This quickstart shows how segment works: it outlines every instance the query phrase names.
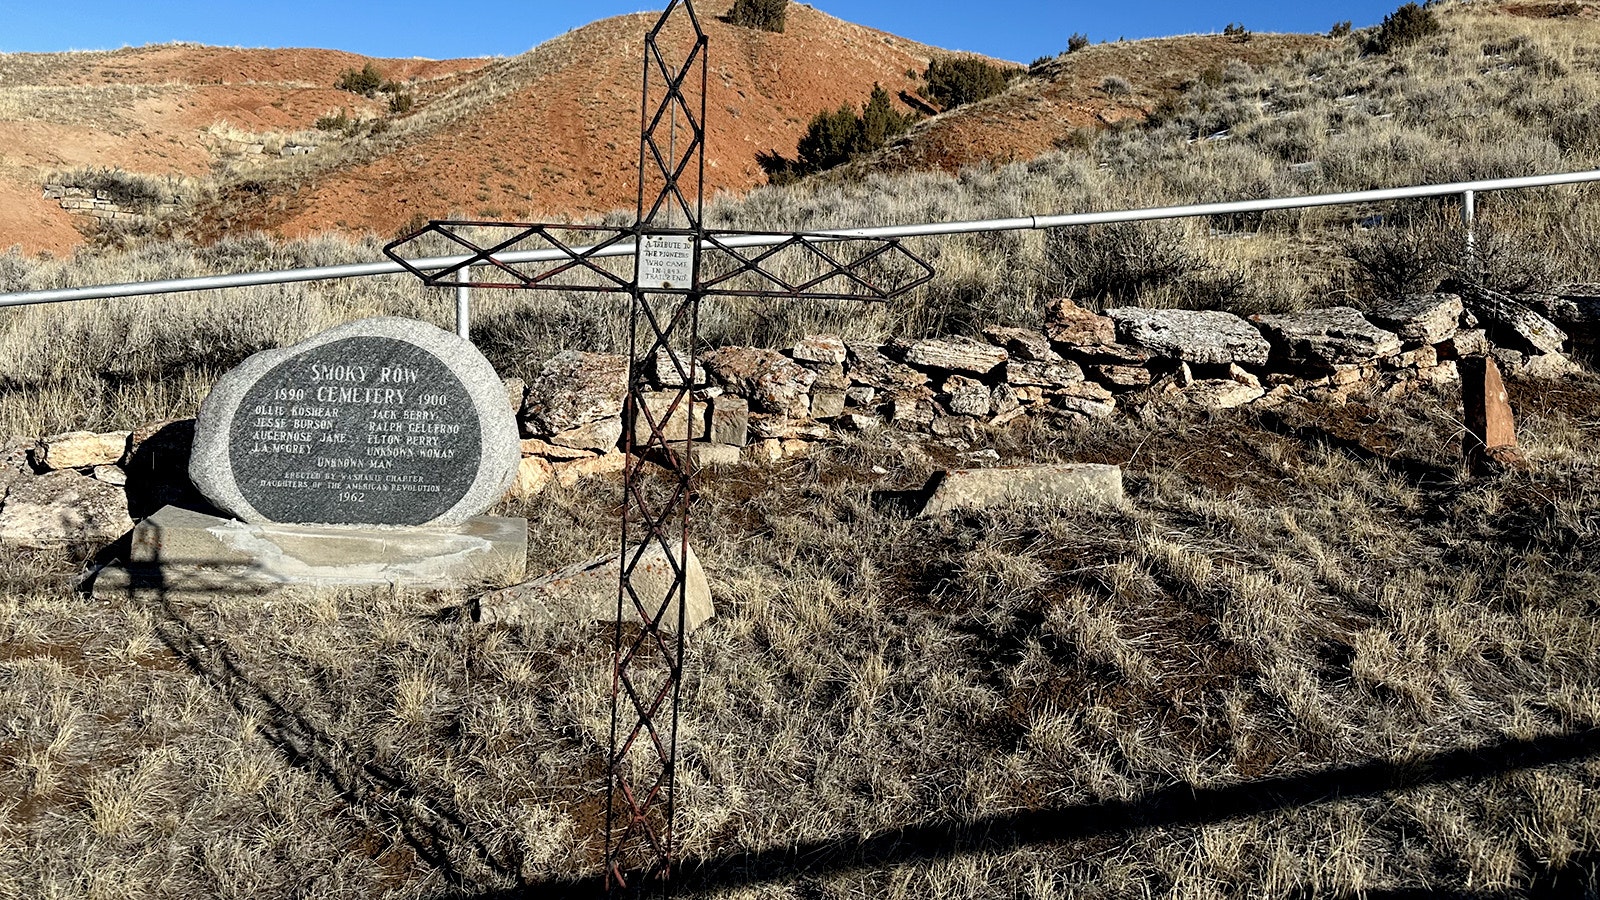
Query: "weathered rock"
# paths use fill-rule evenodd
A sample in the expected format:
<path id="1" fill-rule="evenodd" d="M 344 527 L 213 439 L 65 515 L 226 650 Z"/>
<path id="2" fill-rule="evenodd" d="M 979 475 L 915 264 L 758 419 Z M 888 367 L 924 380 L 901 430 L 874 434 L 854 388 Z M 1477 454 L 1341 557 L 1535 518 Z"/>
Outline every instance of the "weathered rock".
<path id="1" fill-rule="evenodd" d="M 814 419 L 827 420 L 835 418 L 843 414 L 845 407 L 846 399 L 845 392 L 841 390 L 818 390 L 814 388 L 811 395 L 811 405 L 810 414 Z"/>
<path id="2" fill-rule="evenodd" d="M 1427 293 L 1402 296 L 1379 305 L 1368 315 L 1372 322 L 1394 332 L 1403 342 L 1436 345 L 1452 338 L 1458 329 L 1463 306 L 1460 295 L 1446 293 Z"/>
<path id="3" fill-rule="evenodd" d="M 1269 340 L 1278 357 L 1291 363 L 1325 369 L 1340 365 L 1358 365 L 1399 353 L 1402 345 L 1398 335 L 1375 326 L 1351 307 L 1333 307 L 1285 314 L 1257 315 L 1252 318 Z"/>
<path id="4" fill-rule="evenodd" d="M 1113 388 L 1127 390 L 1148 387 L 1153 381 L 1155 376 L 1149 369 L 1141 366 L 1090 365 L 1087 374 L 1097 382 Z"/>
<path id="5" fill-rule="evenodd" d="M 1069 347 L 1065 351 L 1071 358 L 1084 365 L 1145 366 L 1158 358 L 1158 354 L 1146 348 L 1113 342 L 1105 344 L 1083 347 Z"/>
<path id="6" fill-rule="evenodd" d="M 1057 387 L 1071 385 L 1083 382 L 1085 377 L 1083 370 L 1077 363 L 1070 361 L 1049 362 L 1012 360 L 1006 364 L 1005 382 L 1014 386 L 1031 385 L 1045 387 Z"/>
<path id="7" fill-rule="evenodd" d="M 1106 419 L 1114 416 L 1117 408 L 1116 401 L 1112 399 L 1100 400 L 1092 398 L 1064 395 L 1051 398 L 1051 406 L 1071 415 L 1092 419 Z"/>
<path id="8" fill-rule="evenodd" d="M 1112 401 L 1115 395 L 1107 388 L 1094 382 L 1085 381 L 1077 384 L 1047 390 L 1046 394 L 1052 396 L 1068 396 L 1098 401 Z"/>
<path id="9" fill-rule="evenodd" d="M 1204 408 L 1221 410 L 1234 408 L 1245 405 L 1263 397 L 1266 392 L 1262 387 L 1249 385 L 1230 379 L 1199 379 L 1181 391 L 1180 396 L 1184 402 Z"/>
<path id="10" fill-rule="evenodd" d="M 506 494 L 515 479 L 520 458 L 516 418 L 508 407 L 502 381 L 482 354 L 467 340 L 423 322 L 398 317 L 355 321 L 323 332 L 290 347 L 256 353 L 218 380 L 201 407 L 189 464 L 190 479 L 216 507 L 248 522 L 418 526 L 459 524 L 480 514 Z"/>
<path id="11" fill-rule="evenodd" d="M 1463 328 L 1447 341 L 1438 346 L 1440 359 L 1459 359 L 1465 356 L 1481 356 L 1489 352 L 1489 336 L 1480 328 Z"/>
<path id="12" fill-rule="evenodd" d="M 920 514 L 924 517 L 938 515 L 955 509 L 984 509 L 1004 505 L 1043 505 L 1055 507 L 1116 507 L 1124 502 L 1122 474 L 1119 466 L 1081 463 L 956 470 L 936 473 L 926 488 L 928 498 Z"/>
<path id="13" fill-rule="evenodd" d="M 973 417 L 964 415 L 936 415 L 930 426 L 931 433 L 939 437 L 965 439 L 970 440 L 975 438 L 977 421 Z"/>
<path id="14" fill-rule="evenodd" d="M 514 495 L 524 498 L 530 498 L 541 494 L 555 479 L 554 467 L 547 459 L 537 456 L 529 456 L 522 459 L 519 465 L 517 478 L 512 490 Z"/>
<path id="15" fill-rule="evenodd" d="M 791 352 L 794 360 L 822 364 L 841 364 L 846 361 L 847 353 L 845 344 L 837 335 L 811 335 L 796 344 Z"/>
<path id="16" fill-rule="evenodd" d="M 550 443 L 557 446 L 603 453 L 617 447 L 623 432 L 622 418 L 619 416 L 587 424 L 574 429 L 551 436 Z"/>
<path id="17" fill-rule="evenodd" d="M 562 488 L 571 488 L 583 479 L 610 475 L 622 472 L 626 468 L 627 454 L 618 449 L 604 455 L 568 462 L 554 464 L 553 468 L 557 482 Z"/>
<path id="18" fill-rule="evenodd" d="M 122 462 L 128 453 L 131 431 L 101 433 L 75 431 L 40 438 L 32 453 L 33 465 L 44 471 L 85 468 L 102 465 L 114 465 Z"/>
<path id="19" fill-rule="evenodd" d="M 815 441 L 827 438 L 829 434 L 829 427 L 808 419 L 797 419 L 776 415 L 751 414 L 749 421 L 749 432 L 752 440 L 766 440 L 770 439 Z"/>
<path id="20" fill-rule="evenodd" d="M 806 367 L 815 373 L 816 377 L 811 389 L 813 394 L 819 391 L 835 391 L 842 392 L 848 389 L 851 383 L 842 364 L 828 363 L 807 363 Z"/>
<path id="21" fill-rule="evenodd" d="M 528 387 L 521 419 L 535 435 L 552 435 L 570 431 L 588 424 L 620 416 L 627 391 L 628 361 L 624 356 L 568 350 L 561 353 L 546 362 Z"/>
<path id="22" fill-rule="evenodd" d="M 513 377 L 502 380 L 506 393 L 508 404 L 514 415 L 518 415 L 522 409 L 526 398 L 527 385 L 523 379 Z"/>
<path id="23" fill-rule="evenodd" d="M 871 387 L 881 391 L 891 391 L 901 388 L 925 385 L 931 380 L 926 373 L 893 360 L 875 345 L 861 344 L 850 344 L 848 348 L 850 362 L 848 370 L 850 380 L 854 384 Z"/>
<path id="24" fill-rule="evenodd" d="M 743 448 L 741 456 L 743 461 L 759 465 L 779 462 L 785 459 L 800 457 L 810 454 L 811 446 L 808 442 L 796 439 L 782 440 L 773 438 L 757 441 Z"/>
<path id="25" fill-rule="evenodd" d="M 1251 387 L 1260 388 L 1262 385 L 1260 378 L 1254 374 L 1234 364 L 1230 364 L 1227 374 L 1229 378 L 1237 382 Z"/>
<path id="26" fill-rule="evenodd" d="M 1384 361 L 1387 366 L 1398 368 L 1428 368 L 1437 365 L 1439 359 L 1437 347 L 1425 344 L 1414 349 L 1402 352 Z"/>
<path id="27" fill-rule="evenodd" d="M 948 397 L 948 409 L 953 415 L 966 416 L 987 416 L 991 409 L 991 399 L 990 388 L 980 381 L 960 375 L 951 375 L 945 381 L 944 390 Z"/>
<path id="28" fill-rule="evenodd" d="M 728 393 L 713 399 L 710 404 L 709 441 L 718 444 L 739 447 L 744 446 L 748 441 L 749 403 L 743 398 Z"/>
<path id="29" fill-rule="evenodd" d="M 998 418 L 1008 416 L 1016 412 L 1020 412 L 1021 403 L 1014 388 L 1008 384 L 1002 384 L 994 387 L 991 393 L 990 404 L 991 412 Z"/>
<path id="30" fill-rule="evenodd" d="M 1463 455 L 1473 471 L 1483 473 L 1489 466 L 1491 452 L 1504 449 L 1516 450 L 1517 445 L 1514 417 L 1499 369 L 1494 359 L 1484 356 L 1464 358 L 1458 362 L 1461 382 L 1465 429 L 1462 440 Z"/>
<path id="31" fill-rule="evenodd" d="M 877 390 L 869 386 L 860 385 L 849 388 L 845 393 L 847 405 L 861 408 L 870 407 L 874 404 L 877 394 Z"/>
<path id="32" fill-rule="evenodd" d="M 695 442 L 690 449 L 690 457 L 694 469 L 720 468 L 738 464 L 742 459 L 743 446 L 702 442 Z"/>
<path id="33" fill-rule="evenodd" d="M 1161 356 L 1193 363 L 1221 365 L 1231 363 L 1261 365 L 1267 362 L 1272 347 L 1256 328 L 1231 313 L 1208 310 L 1145 309 L 1128 307 L 1108 310 L 1108 315 L 1115 321 L 1118 340 L 1152 351 Z"/>
<path id="34" fill-rule="evenodd" d="M 1085 309 L 1069 299 L 1064 298 L 1048 302 L 1045 309 L 1044 329 L 1050 340 L 1061 344 L 1083 347 L 1115 343 L 1116 339 L 1116 326 L 1113 320 Z"/>
<path id="35" fill-rule="evenodd" d="M 1583 367 L 1563 354 L 1552 353 L 1529 356 L 1524 359 L 1519 374 L 1525 377 L 1541 380 L 1554 380 L 1583 374 Z"/>
<path id="36" fill-rule="evenodd" d="M 29 548 L 50 548 L 85 543 L 105 544 L 128 532 L 133 527 L 124 490 L 67 469 L 20 480 L 12 484 L 0 508 L 0 543 Z"/>
<path id="37" fill-rule="evenodd" d="M 1453 288 L 1462 298 L 1467 308 L 1484 323 L 1490 341 L 1498 346 L 1526 354 L 1560 353 L 1567 339 L 1566 333 L 1552 322 L 1506 295 L 1477 285 L 1454 282 Z"/>
<path id="38" fill-rule="evenodd" d="M 809 415 L 809 390 L 817 376 L 776 351 L 742 347 L 726 347 L 706 353 L 703 360 L 713 376 L 730 390 L 747 398 L 755 408 L 769 412 L 798 417 Z"/>
<path id="39" fill-rule="evenodd" d="M 705 438 L 707 433 L 707 404 L 696 402 L 691 405 L 690 396 L 674 391 L 659 393 L 645 394 L 640 397 L 643 408 L 636 413 L 634 423 L 634 442 L 636 447 L 644 447 L 650 440 L 653 422 L 666 441 L 680 443 L 687 440 L 700 440 Z"/>
<path id="40" fill-rule="evenodd" d="M 595 455 L 592 451 L 560 446 L 535 438 L 524 438 L 519 443 L 520 452 L 522 456 L 541 456 L 553 461 L 566 461 L 591 457 Z"/>
<path id="41" fill-rule="evenodd" d="M 542 577 L 479 597 L 470 612 L 476 621 L 486 624 L 546 625 L 562 622 L 617 621 L 619 555 L 613 554 L 578 563 Z M 639 548 L 627 550 L 632 568 L 623 621 L 639 622 L 639 613 L 631 599 L 635 595 L 652 617 L 667 609 L 661 616 L 661 626 L 677 632 L 680 622 L 676 610 L 675 573 L 680 566 L 685 574 L 684 617 L 681 621 L 691 632 L 716 615 L 705 571 L 691 548 L 677 566 L 659 545 L 645 546 L 636 563 L 632 561 Z"/>
<path id="42" fill-rule="evenodd" d="M 1005 349 L 1013 362 L 1020 360 L 1046 363 L 1059 362 L 1063 358 L 1052 347 L 1048 338 L 1040 332 L 1024 328 L 993 326 L 984 329 L 984 335 L 995 345 Z"/>
<path id="43" fill-rule="evenodd" d="M 711 383 L 711 374 L 707 372 L 705 366 L 688 354 L 679 354 L 674 365 L 672 351 L 662 346 L 650 360 L 650 380 L 659 388 L 679 388 L 689 383 L 687 376 L 693 367 L 694 387 L 702 387 Z"/>
<path id="44" fill-rule="evenodd" d="M 963 337 L 955 337 L 947 339 L 927 339 L 905 342 L 899 342 L 895 345 L 907 364 L 925 369 L 976 374 L 986 374 L 1005 363 L 1010 356 L 1005 350 L 990 344 Z"/>
<path id="45" fill-rule="evenodd" d="M 925 430 L 933 422 L 935 411 L 931 401 L 932 391 L 926 388 L 908 388 L 892 393 L 889 402 L 889 420 L 894 426 L 903 430 Z"/>
<path id="46" fill-rule="evenodd" d="M 94 467 L 91 475 L 97 480 L 107 484 L 119 487 L 125 487 L 127 483 L 127 472 L 119 466 L 113 465 L 103 465 Z"/>

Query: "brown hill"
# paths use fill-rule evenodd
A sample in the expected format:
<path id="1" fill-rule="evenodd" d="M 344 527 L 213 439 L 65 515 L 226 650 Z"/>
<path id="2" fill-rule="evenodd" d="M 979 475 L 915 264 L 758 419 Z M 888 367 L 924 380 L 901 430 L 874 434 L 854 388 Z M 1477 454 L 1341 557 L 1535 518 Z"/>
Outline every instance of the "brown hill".
<path id="1" fill-rule="evenodd" d="M 20 243 L 25 252 L 69 250 L 96 221 L 69 214 L 39 189 L 62 172 L 94 166 L 164 179 L 189 201 L 201 237 L 252 229 L 294 237 L 330 229 L 391 234 L 410 220 L 436 216 L 569 217 L 631 206 L 635 194 L 639 72 L 644 36 L 656 13 L 641 13 L 594 22 L 513 59 L 379 60 L 325 50 L 241 50 L 177 44 L 88 53 L 0 54 L 0 248 Z M 791 150 L 816 111 L 863 101 L 876 81 L 894 92 L 910 90 L 935 49 L 835 19 L 806 6 L 793 6 L 785 34 L 773 34 L 729 25 L 720 19 L 728 2 L 701 7 L 712 50 L 708 95 L 707 191 L 744 191 L 764 180 L 754 160 L 758 150 Z M 370 63 L 415 103 L 408 111 L 392 113 L 386 93 L 368 99 L 333 87 L 341 73 Z M 317 130 L 317 120 L 343 110 L 345 126 Z"/>
<path id="2" fill-rule="evenodd" d="M 0 55 L 0 249 L 19 243 L 25 252 L 68 251 L 106 221 L 63 209 L 62 198 L 41 196 L 47 183 L 124 181 L 178 199 L 177 227 L 205 240 L 253 229 L 291 238 L 331 230 L 389 235 L 429 217 L 569 218 L 631 207 L 635 198 L 639 67 L 653 11 L 602 20 L 569 32 L 513 59 L 377 60 L 329 50 L 247 50 L 176 44 L 87 53 Z M 721 19 L 731 0 L 715 0 L 700 9 L 711 47 L 708 91 L 707 192 L 743 192 L 765 181 L 755 155 L 768 149 L 791 155 L 810 118 L 820 110 L 861 103 L 877 82 L 894 94 L 915 92 L 929 57 L 942 51 L 830 17 L 806 5 L 792 4 L 784 34 L 732 26 Z M 886 150 L 854 167 L 895 171 L 1031 158 L 1070 139 L 1074 130 L 1142 118 L 1182 82 L 1234 58 L 1258 65 L 1319 45 L 1326 39 L 1307 35 L 1256 35 L 1246 42 L 1214 35 L 1097 45 L 1036 66 L 1000 96 L 930 118 Z M 391 84 L 391 92 L 365 97 L 333 87 L 342 73 L 371 63 Z"/>

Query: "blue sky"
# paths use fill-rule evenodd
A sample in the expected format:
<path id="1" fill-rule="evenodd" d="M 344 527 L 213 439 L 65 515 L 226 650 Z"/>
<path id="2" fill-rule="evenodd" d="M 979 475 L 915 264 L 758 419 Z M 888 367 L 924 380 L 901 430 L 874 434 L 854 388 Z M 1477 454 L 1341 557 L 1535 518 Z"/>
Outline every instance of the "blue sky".
<path id="1" fill-rule="evenodd" d="M 663 6 L 643 0 L 387 0 L 258 0 L 254 2 L 171 0 L 138 3 L 127 0 L 0 0 L 0 52 L 101 49 L 177 40 L 252 47 L 324 47 L 383 57 L 450 57 L 518 54 L 553 36 L 599 18 Z M 1070 33 L 1083 32 L 1095 41 L 1217 31 L 1233 21 L 1257 31 L 1324 32 L 1336 21 L 1351 20 L 1358 27 L 1375 24 L 1401 0 L 1332 0 L 1316 3 L 1288 3 L 1263 0 L 1215 4 L 1161 0 L 1115 3 L 1054 0 L 817 0 L 812 5 L 832 15 L 948 49 L 968 50 L 1022 62 L 1063 51 Z"/>

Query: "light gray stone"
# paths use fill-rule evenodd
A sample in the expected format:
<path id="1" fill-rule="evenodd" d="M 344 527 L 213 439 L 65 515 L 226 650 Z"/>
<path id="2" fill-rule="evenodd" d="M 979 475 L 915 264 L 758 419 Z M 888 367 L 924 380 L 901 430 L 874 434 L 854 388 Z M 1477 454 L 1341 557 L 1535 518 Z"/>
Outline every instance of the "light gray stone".
<path id="1" fill-rule="evenodd" d="M 1119 466 L 1081 463 L 1056 464 L 956 470 L 936 473 L 925 489 L 928 497 L 920 516 L 933 516 L 957 509 L 984 509 L 1005 505 L 1026 505 L 1108 507 L 1120 506 L 1124 501 L 1122 473 Z"/>
<path id="2" fill-rule="evenodd" d="M 693 365 L 694 386 L 700 387 L 710 384 L 710 377 L 703 366 L 687 355 L 680 355 L 675 366 L 672 351 L 664 347 L 657 350 L 651 361 L 651 375 L 656 386 L 664 388 L 676 388 L 685 386 L 688 382 L 685 376 Z"/>
<path id="3" fill-rule="evenodd" d="M 873 407 L 877 394 L 876 389 L 863 385 L 850 387 L 846 392 L 846 400 L 849 405 L 860 408 Z"/>
<path id="4" fill-rule="evenodd" d="M 1045 332 L 1052 341 L 1069 346 L 1082 347 L 1110 344 L 1116 340 L 1116 326 L 1113 320 L 1081 307 L 1070 299 L 1063 298 L 1047 302 L 1045 313 Z"/>
<path id="5" fill-rule="evenodd" d="M 1560 353 L 1567 339 L 1567 334 L 1552 322 L 1507 295 L 1476 285 L 1457 283 L 1454 289 L 1460 294 L 1467 309 L 1483 323 L 1489 339 L 1495 346 L 1529 355 Z"/>
<path id="6" fill-rule="evenodd" d="M 398 318 L 374 318 L 334 327 L 291 347 L 254 354 L 219 380 L 200 408 L 189 465 L 190 481 L 218 508 L 246 521 L 422 526 L 460 524 L 480 514 L 503 497 L 514 482 L 521 457 L 515 421 L 498 374 L 471 342 L 423 322 Z"/>
<path id="7" fill-rule="evenodd" d="M 945 339 L 925 339 L 907 342 L 896 345 L 902 351 L 904 361 L 909 365 L 926 369 L 974 374 L 986 374 L 1008 361 L 1009 355 L 1004 349 L 963 336 Z"/>
<path id="8" fill-rule="evenodd" d="M 1349 307 L 1334 307 L 1291 313 L 1253 316 L 1252 320 L 1259 326 L 1281 358 L 1295 364 L 1308 365 L 1326 369 L 1335 366 L 1364 364 L 1400 353 L 1402 344 L 1398 336 L 1371 323 L 1356 310 Z"/>
<path id="9" fill-rule="evenodd" d="M 485 584 L 502 585 L 524 578 L 527 547 L 527 521 L 517 518 L 478 516 L 457 525 L 401 528 L 336 525 L 252 524 L 168 506 L 143 520 L 134 530 L 128 569 L 138 582 L 158 575 L 162 584 L 181 593 L 199 569 L 210 571 L 209 579 L 223 577 L 241 585 L 393 585 L 440 588 Z"/>
<path id="10" fill-rule="evenodd" d="M 876 345 L 860 344 L 849 344 L 848 348 L 849 360 L 847 371 L 852 384 L 871 387 L 879 391 L 889 391 L 925 385 L 931 380 L 926 373 L 893 360 Z"/>
<path id="11" fill-rule="evenodd" d="M 1263 397 L 1266 392 L 1259 384 L 1253 386 L 1233 379 L 1197 379 L 1182 390 L 1180 396 L 1186 403 L 1205 408 L 1222 410 L 1234 408 L 1248 404 Z"/>
<path id="12" fill-rule="evenodd" d="M 1369 317 L 1375 324 L 1395 332 L 1403 342 L 1436 345 L 1452 338 L 1458 329 L 1463 307 L 1461 296 L 1448 293 L 1423 293 L 1395 298 L 1374 308 Z"/>
<path id="13" fill-rule="evenodd" d="M 617 618 L 618 588 L 621 560 L 617 553 L 574 564 L 551 574 L 482 596 L 474 603 L 473 616 L 479 623 L 503 625 L 548 625 L 564 622 L 615 622 Z M 658 543 L 628 550 L 632 571 L 629 591 L 624 593 L 624 622 L 638 622 L 642 619 L 632 597 L 636 598 L 650 617 L 660 615 L 662 627 L 677 633 L 680 622 L 676 609 L 674 559 Z M 692 633 L 715 615 L 709 583 L 697 556 L 691 547 L 681 561 L 685 582 L 683 622 Z"/>
<path id="14" fill-rule="evenodd" d="M 814 387 L 811 393 L 810 410 L 811 417 L 820 420 L 834 419 L 843 414 L 846 400 L 845 391 L 841 390 L 820 390 Z"/>
<path id="15" fill-rule="evenodd" d="M 1159 356 L 1199 364 L 1223 365 L 1230 363 L 1261 365 L 1267 362 L 1272 347 L 1258 330 L 1242 319 L 1227 312 L 1207 310 L 1147 309 L 1128 307 L 1106 311 L 1115 323 L 1119 340 L 1153 352 Z"/>
<path id="16" fill-rule="evenodd" d="M 673 391 L 642 395 L 641 399 L 649 416 L 648 420 L 642 410 L 634 417 L 634 445 L 641 448 L 649 441 L 652 421 L 667 441 L 680 443 L 686 440 L 700 440 L 705 438 L 707 427 L 707 403 L 695 402 L 691 407 L 689 395 Z"/>
<path id="17" fill-rule="evenodd" d="M 690 449 L 690 455 L 693 466 L 696 470 L 714 468 L 722 468 L 738 464 L 741 460 L 743 446 L 703 442 L 695 442 Z"/>
<path id="18" fill-rule="evenodd" d="M 12 483 L 0 507 L 0 544 L 39 549 L 86 543 L 102 544 L 114 540 L 133 528 L 124 489 L 69 470 L 18 479 Z"/>
<path id="19" fill-rule="evenodd" d="M 546 362 L 528 386 L 522 414 L 530 436 L 545 436 L 562 433 L 595 422 L 620 416 L 627 391 L 628 360 L 620 355 L 569 350 L 558 354 Z"/>
<path id="20" fill-rule="evenodd" d="M 1012 360 L 1006 364 L 1005 382 L 1014 386 L 1060 387 L 1083 382 L 1085 377 L 1083 370 L 1076 362 L 1069 361 L 1049 362 Z"/>
<path id="21" fill-rule="evenodd" d="M 42 470 L 59 470 L 85 468 L 103 465 L 114 465 L 123 461 L 128 451 L 131 432 L 125 431 L 102 433 L 75 431 L 40 438 L 31 454 L 34 464 Z"/>
<path id="22" fill-rule="evenodd" d="M 948 409 L 954 416 L 987 416 L 991 410 L 991 395 L 990 388 L 979 380 L 960 375 L 952 375 L 945 381 L 944 390 L 948 397 Z"/>
<path id="23" fill-rule="evenodd" d="M 1059 362 L 1063 358 L 1052 347 L 1049 340 L 1043 333 L 1030 329 L 1012 327 L 993 326 L 984 329 L 984 335 L 994 344 L 1005 349 L 1013 362 L 1020 360 L 1046 363 Z"/>
<path id="24" fill-rule="evenodd" d="M 703 360 L 713 376 L 731 391 L 746 397 L 756 409 L 794 417 L 803 417 L 809 414 L 809 391 L 817 375 L 775 351 L 745 347 L 723 347 L 705 354 Z"/>
<path id="25" fill-rule="evenodd" d="M 748 441 L 749 403 L 744 398 L 729 394 L 724 394 L 713 399 L 710 404 L 709 440 L 714 443 L 738 447 L 744 446 Z"/>
<path id="26" fill-rule="evenodd" d="M 551 436 L 550 443 L 567 448 L 594 451 L 600 453 L 604 453 L 616 448 L 623 433 L 622 420 L 619 416 L 587 424 L 574 429 Z"/>
<path id="27" fill-rule="evenodd" d="M 1148 387 L 1154 379 L 1154 373 L 1149 369 L 1142 366 L 1090 365 L 1086 374 L 1098 382 L 1112 388 L 1126 390 Z"/>
<path id="28" fill-rule="evenodd" d="M 814 335 L 806 338 L 797 343 L 792 350 L 792 355 L 795 360 L 821 364 L 841 364 L 846 362 L 847 352 L 844 342 L 836 335 Z"/>

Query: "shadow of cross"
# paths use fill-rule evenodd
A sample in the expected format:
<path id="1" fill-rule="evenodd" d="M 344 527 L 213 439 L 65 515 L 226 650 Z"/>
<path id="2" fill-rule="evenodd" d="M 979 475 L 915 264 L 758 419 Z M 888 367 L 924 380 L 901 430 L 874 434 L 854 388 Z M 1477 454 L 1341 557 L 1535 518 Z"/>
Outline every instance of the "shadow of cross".
<path id="1" fill-rule="evenodd" d="M 884 301 L 928 282 L 933 267 L 893 239 L 795 233 L 710 230 L 703 226 L 707 38 L 691 0 L 671 0 L 645 41 L 636 223 L 630 227 L 440 220 L 385 247 L 385 254 L 431 286 L 552 290 L 625 294 L 631 298 L 629 387 L 624 411 L 626 443 L 622 549 L 613 658 L 605 878 L 608 895 L 670 894 L 672 884 L 674 795 L 679 686 L 683 656 L 683 614 L 688 528 L 694 473 L 691 430 L 681 424 L 694 421 L 699 306 L 704 297 L 788 298 Z M 633 579 L 633 575 L 652 545 L 663 551 L 672 579 Z M 412 263 L 401 250 L 436 250 L 441 245 L 461 254 L 439 269 Z M 668 394 L 647 404 L 652 368 Z"/>

